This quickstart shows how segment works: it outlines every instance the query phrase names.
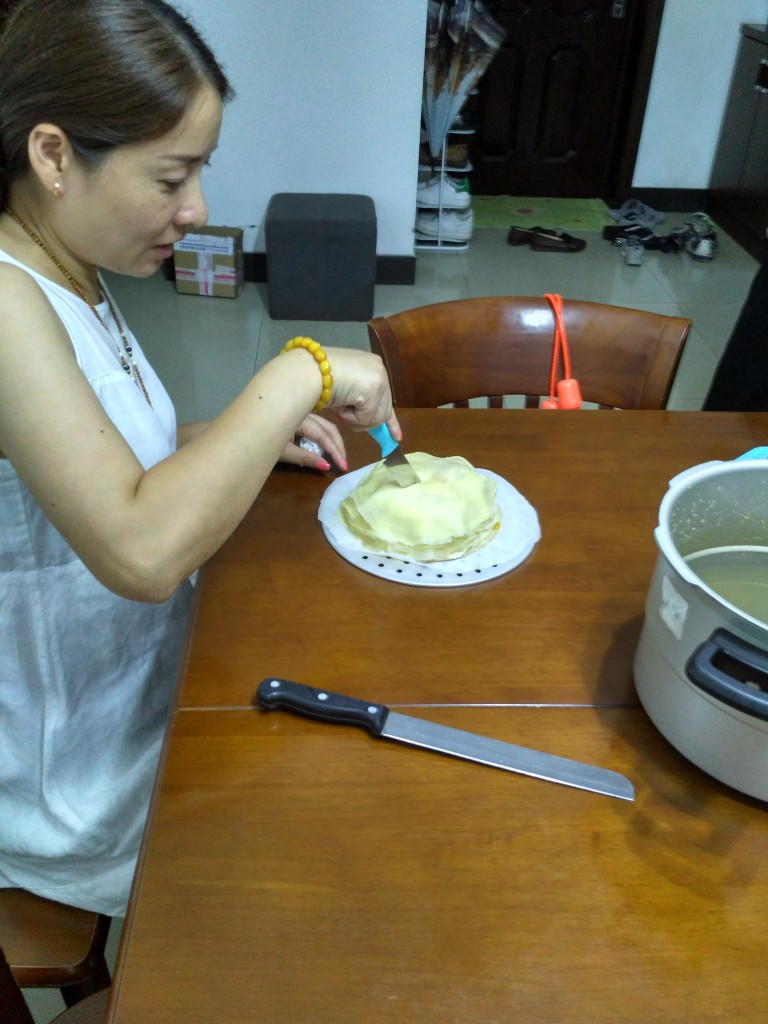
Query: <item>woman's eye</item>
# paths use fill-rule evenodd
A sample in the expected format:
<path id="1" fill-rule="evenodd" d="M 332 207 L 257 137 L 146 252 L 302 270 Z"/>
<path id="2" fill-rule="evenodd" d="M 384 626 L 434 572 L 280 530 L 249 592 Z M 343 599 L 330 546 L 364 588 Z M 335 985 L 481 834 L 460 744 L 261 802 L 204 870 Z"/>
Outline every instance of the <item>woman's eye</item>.
<path id="1" fill-rule="evenodd" d="M 165 180 L 160 183 L 168 190 L 172 192 L 177 190 L 185 183 L 186 179 L 172 180 Z"/>

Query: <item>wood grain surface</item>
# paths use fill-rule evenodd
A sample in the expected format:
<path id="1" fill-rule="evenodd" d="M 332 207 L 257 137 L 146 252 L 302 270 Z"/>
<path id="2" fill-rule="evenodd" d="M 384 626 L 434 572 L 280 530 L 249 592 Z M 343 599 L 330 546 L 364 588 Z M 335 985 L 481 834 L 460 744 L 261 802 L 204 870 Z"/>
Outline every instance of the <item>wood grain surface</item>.
<path id="1" fill-rule="evenodd" d="M 127 928 L 123 966 L 116 979 L 116 1024 L 206 1024 L 387 1022 L 612 1024 L 658 1020 L 703 1024 L 764 1021 L 768 986 L 765 964 L 765 920 L 768 913 L 768 819 L 764 805 L 739 796 L 690 765 L 661 738 L 640 708 L 444 708 L 414 711 L 422 717 L 622 771 L 636 784 L 637 800 L 631 803 L 527 778 L 371 738 L 356 728 L 311 722 L 282 711 L 179 711 L 133 920 Z"/>
<path id="2" fill-rule="evenodd" d="M 542 530 L 542 540 L 525 563 L 503 577 L 468 587 L 445 590 L 407 586 L 379 579 L 343 560 L 324 538 L 316 513 L 329 479 L 321 474 L 277 469 L 239 530 L 206 567 L 188 667 L 179 699 L 182 707 L 248 707 L 260 680 L 272 674 L 390 704 L 429 703 L 625 703 L 635 701 L 631 667 L 656 551 L 653 534 L 668 481 L 681 470 L 710 459 L 730 459 L 763 442 L 768 434 L 768 415 L 637 412 L 560 412 L 473 410 L 401 410 L 405 451 L 424 450 L 440 456 L 459 454 L 507 479 L 537 510 Z M 366 465 L 378 456 L 371 438 L 347 433 L 351 468 Z"/>
<path id="3" fill-rule="evenodd" d="M 543 538 L 527 562 L 502 578 L 449 592 L 382 581 L 342 560 L 326 541 L 315 518 L 328 478 L 300 471 L 276 470 L 245 522 L 204 570 L 196 619 L 118 958 L 108 1020 L 116 1024 L 368 1024 L 649 1024 L 763 1023 L 768 999 L 765 923 L 768 913 L 768 818 L 765 804 L 742 796 L 692 766 L 660 736 L 636 700 L 631 667 L 655 554 L 653 532 L 669 478 L 695 464 L 734 457 L 766 441 L 768 415 L 620 412 L 403 411 L 405 449 L 462 455 L 508 479 L 537 509 Z M 252 708 L 255 687 L 271 674 L 394 705 L 413 715 L 619 771 L 634 783 L 637 800 L 629 803 L 374 739 L 360 730 Z M 376 460 L 370 439 L 354 435 L 348 443 L 352 468 Z"/>

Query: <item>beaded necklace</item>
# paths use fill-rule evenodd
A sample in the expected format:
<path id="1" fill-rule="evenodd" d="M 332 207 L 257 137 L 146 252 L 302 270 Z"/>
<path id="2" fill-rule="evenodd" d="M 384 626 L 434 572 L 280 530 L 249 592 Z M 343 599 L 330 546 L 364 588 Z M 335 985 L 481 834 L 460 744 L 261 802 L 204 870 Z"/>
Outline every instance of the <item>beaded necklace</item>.
<path id="1" fill-rule="evenodd" d="M 122 348 L 115 340 L 108 326 L 85 291 L 73 276 L 50 250 L 35 232 L 10 208 L 5 208 L 8 214 L 46 254 L 67 280 L 75 292 L 88 306 L 99 323 L 115 344 L 121 365 L 127 374 L 131 377 L 142 392 L 148 404 L 152 407 L 152 403 L 137 364 L 134 358 L 132 349 L 109 294 L 99 285 L 100 294 L 107 304 L 118 330 L 122 344 Z"/>

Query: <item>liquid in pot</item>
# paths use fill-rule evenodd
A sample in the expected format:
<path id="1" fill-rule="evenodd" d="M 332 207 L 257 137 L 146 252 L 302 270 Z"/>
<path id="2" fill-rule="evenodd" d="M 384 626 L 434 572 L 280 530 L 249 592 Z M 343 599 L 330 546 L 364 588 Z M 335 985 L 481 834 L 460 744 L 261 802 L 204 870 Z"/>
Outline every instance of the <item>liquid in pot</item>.
<path id="1" fill-rule="evenodd" d="M 739 546 L 713 548 L 697 552 L 687 556 L 686 561 L 697 576 L 719 596 L 740 610 L 768 625 L 768 547 Z"/>

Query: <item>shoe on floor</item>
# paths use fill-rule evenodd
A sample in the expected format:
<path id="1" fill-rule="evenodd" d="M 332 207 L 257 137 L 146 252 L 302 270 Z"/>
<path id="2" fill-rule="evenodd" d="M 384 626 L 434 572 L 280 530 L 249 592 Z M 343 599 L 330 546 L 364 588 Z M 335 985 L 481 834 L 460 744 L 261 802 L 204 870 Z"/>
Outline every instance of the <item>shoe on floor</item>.
<path id="1" fill-rule="evenodd" d="M 436 175 L 417 185 L 416 202 L 417 207 L 422 207 L 450 209 L 465 209 L 470 206 L 471 198 L 468 179 L 464 178 L 457 179 L 448 175 L 442 176 L 442 194 L 441 190 L 441 175 Z"/>
<path id="2" fill-rule="evenodd" d="M 472 208 L 463 211 L 450 209 L 443 210 L 441 214 L 434 212 L 417 212 L 415 227 L 417 233 L 430 239 L 440 239 L 444 241 L 468 241 L 472 236 L 474 218 Z"/>
<path id="3" fill-rule="evenodd" d="M 607 226 L 603 228 L 602 235 L 603 239 L 610 241 L 617 246 L 624 246 L 629 239 L 638 239 L 645 249 L 656 249 L 660 247 L 661 239 L 657 236 L 652 228 L 639 224 L 628 225 Z"/>
<path id="4" fill-rule="evenodd" d="M 645 258 L 645 247 L 642 241 L 638 237 L 627 238 L 625 245 L 621 247 L 626 265 L 631 266 L 641 266 Z"/>
<path id="5" fill-rule="evenodd" d="M 530 247 L 533 251 L 550 252 L 565 252 L 569 253 L 582 251 L 586 246 L 585 240 L 560 231 L 544 229 L 535 232 L 531 240 Z"/>
<path id="6" fill-rule="evenodd" d="M 667 253 L 683 252 L 686 243 L 690 238 L 694 237 L 694 233 L 688 224 L 678 226 L 667 235 L 662 237 L 660 241 L 660 248 L 662 252 Z"/>
<path id="7" fill-rule="evenodd" d="M 685 250 L 692 259 L 699 261 L 710 261 L 714 259 L 717 254 L 719 247 L 715 231 L 703 236 L 695 236 L 688 239 L 685 244 Z"/>
<path id="8" fill-rule="evenodd" d="M 536 233 L 540 234 L 548 229 L 545 227 L 517 227 L 513 224 L 507 233 L 507 246 L 529 246 Z"/>
<path id="9" fill-rule="evenodd" d="M 660 247 L 663 252 L 686 252 L 695 259 L 706 260 L 713 260 L 719 246 L 713 224 L 705 213 L 693 213 L 687 222 L 675 228 L 666 236 L 662 238 Z M 708 241 L 706 245 L 700 244 L 704 240 Z"/>
<path id="10" fill-rule="evenodd" d="M 507 244 L 514 246 L 529 244 L 532 251 L 580 252 L 586 247 L 586 241 L 556 230 L 541 227 L 525 228 L 517 227 L 513 225 L 509 230 L 507 237 Z"/>

